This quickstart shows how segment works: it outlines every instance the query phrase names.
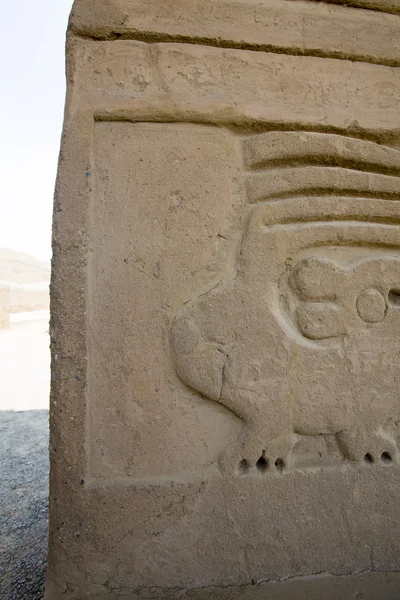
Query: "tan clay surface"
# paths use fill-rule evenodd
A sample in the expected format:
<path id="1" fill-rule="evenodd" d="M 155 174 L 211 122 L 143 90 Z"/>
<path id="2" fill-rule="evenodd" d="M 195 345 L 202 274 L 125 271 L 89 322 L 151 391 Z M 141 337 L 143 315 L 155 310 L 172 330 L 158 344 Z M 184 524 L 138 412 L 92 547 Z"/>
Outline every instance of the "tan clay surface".
<path id="1" fill-rule="evenodd" d="M 326 2 L 330 4 L 335 4 L 341 6 L 353 7 L 369 9 L 379 11 L 396 14 L 400 14 L 400 4 L 399 0 L 310 0 L 313 2 Z M 299 1 L 297 0 L 291 0 L 294 1 Z"/>
<path id="2" fill-rule="evenodd" d="M 323 2 L 311 2 L 280 0 L 210 0 L 204 3 L 193 0 L 175 0 L 171 3 L 160 0 L 107 0 L 98 8 L 96 0 L 82 0 L 76 3 L 72 12 L 71 26 L 75 32 L 98 39 L 121 37 L 146 41 L 170 41 L 201 44 L 291 54 L 338 57 L 381 64 L 399 65 L 400 45 L 397 16 L 373 11 L 361 11 L 354 8 L 344 8 Z M 381 6 L 389 12 L 399 12 L 400 4 L 382 1 Z M 358 3 L 361 5 L 373 4 L 367 0 Z"/>
<path id="3" fill-rule="evenodd" d="M 161 2 L 75 0 L 68 37 L 68 95 L 56 194 L 54 219 L 52 299 L 51 507 L 49 572 L 45 600 L 193 599 L 394 600 L 400 597 L 400 398 L 400 149 L 399 6 L 395 1 L 305 2 L 300 0 Z"/>

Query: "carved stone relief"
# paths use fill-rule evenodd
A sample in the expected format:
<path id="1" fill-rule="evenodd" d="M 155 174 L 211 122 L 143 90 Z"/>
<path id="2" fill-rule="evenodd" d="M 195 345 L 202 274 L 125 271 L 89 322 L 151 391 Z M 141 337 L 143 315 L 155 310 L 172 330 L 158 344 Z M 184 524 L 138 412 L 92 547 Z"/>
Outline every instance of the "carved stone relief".
<path id="1" fill-rule="evenodd" d="M 188 598 L 195 600 L 336 599 L 394 600 L 400 588 L 400 404 L 399 400 L 400 326 L 400 0 L 75 0 L 68 32 L 67 99 L 54 212 L 51 333 L 52 345 L 50 548 L 46 600 L 146 600 Z"/>
<path id="2" fill-rule="evenodd" d="M 299 436 L 328 436 L 332 453 L 339 452 L 345 460 L 386 464 L 399 459 L 395 439 L 386 427 L 390 420 L 400 416 L 397 385 L 400 372 L 400 353 L 396 333 L 400 317 L 400 249 L 398 244 L 400 151 L 365 140 L 329 134 L 297 132 L 271 132 L 248 137 L 243 143 L 247 200 L 246 218 L 234 271 L 226 273 L 217 286 L 181 307 L 172 328 L 171 343 L 178 373 L 183 382 L 203 395 L 224 405 L 244 422 L 237 442 L 227 447 L 220 459 L 221 469 L 236 473 L 281 471 L 295 464 Z"/>

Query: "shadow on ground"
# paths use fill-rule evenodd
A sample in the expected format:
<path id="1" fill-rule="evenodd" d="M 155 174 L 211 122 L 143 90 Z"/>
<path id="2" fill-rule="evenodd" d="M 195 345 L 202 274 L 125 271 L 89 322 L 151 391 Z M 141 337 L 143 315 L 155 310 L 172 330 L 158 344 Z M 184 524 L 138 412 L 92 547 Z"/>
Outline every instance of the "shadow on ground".
<path id="1" fill-rule="evenodd" d="M 0 599 L 5 600 L 41 600 L 43 596 L 47 561 L 48 511 L 48 475 L 49 471 L 48 450 L 48 410 L 36 410 L 20 412 L 6 411 L 0 413 L 0 529 L 1 533 L 0 556 Z"/>

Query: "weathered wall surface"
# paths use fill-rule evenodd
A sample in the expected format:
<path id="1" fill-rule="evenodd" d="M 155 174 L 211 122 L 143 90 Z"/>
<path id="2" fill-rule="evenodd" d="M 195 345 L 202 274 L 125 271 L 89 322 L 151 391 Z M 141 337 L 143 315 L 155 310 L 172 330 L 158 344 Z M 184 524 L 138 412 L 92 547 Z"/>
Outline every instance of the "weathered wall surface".
<path id="1" fill-rule="evenodd" d="M 200 599 L 398 598 L 400 591 L 400 402 L 398 397 L 400 314 L 400 18 L 398 1 L 304 2 L 297 0 L 233 1 L 75 0 L 68 35 L 68 93 L 54 215 L 54 265 L 52 287 L 51 524 L 50 555 L 46 600 L 187 598 Z"/>

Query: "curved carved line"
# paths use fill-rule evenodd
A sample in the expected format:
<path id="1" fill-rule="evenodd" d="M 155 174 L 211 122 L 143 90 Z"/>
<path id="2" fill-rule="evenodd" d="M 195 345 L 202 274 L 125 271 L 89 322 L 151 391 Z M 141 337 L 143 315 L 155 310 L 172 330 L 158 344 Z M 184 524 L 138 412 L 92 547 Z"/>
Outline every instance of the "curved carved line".
<path id="1" fill-rule="evenodd" d="M 339 60 L 396 68 L 400 66 L 400 60 L 396 58 L 375 57 L 366 53 L 347 52 L 338 50 L 329 50 L 313 48 L 301 48 L 294 46 L 281 46 L 274 44 L 261 44 L 249 42 L 239 42 L 235 40 L 209 37 L 200 37 L 191 35 L 167 34 L 153 31 L 145 32 L 134 30 L 123 33 L 116 32 L 112 29 L 104 30 L 99 34 L 95 32 L 89 32 L 82 28 L 77 28 L 74 32 L 76 37 L 94 42 L 113 42 L 130 40 L 150 44 L 181 44 L 205 46 L 209 47 L 284 55 Z"/>
<path id="2" fill-rule="evenodd" d="M 302 165 L 338 166 L 357 170 L 396 175 L 400 176 L 400 151 L 368 141 L 334 134 L 295 131 L 283 132 L 272 131 L 247 138 L 244 143 L 244 152 L 245 166 L 252 171 L 274 166 L 291 167 Z"/>
<path id="3" fill-rule="evenodd" d="M 294 132 L 321 133 L 327 135 L 338 135 L 342 137 L 357 140 L 371 141 L 372 143 L 383 144 L 388 148 L 387 144 L 397 144 L 400 148 L 400 128 L 386 129 L 370 129 L 356 125 L 351 125 L 347 128 L 330 125 L 315 124 L 308 121 L 301 121 L 286 119 L 285 121 L 260 119 L 243 115 L 233 119 L 231 115 L 219 115 L 215 117 L 187 109 L 184 115 L 175 107 L 174 111 L 168 109 L 149 115 L 137 115 L 134 110 L 127 108 L 114 108 L 107 109 L 98 109 L 94 111 L 93 118 L 95 123 L 113 123 L 117 122 L 136 123 L 145 123 L 169 125 L 180 125 L 185 124 L 207 126 L 211 127 L 218 126 L 238 135 L 260 135 L 267 132 Z"/>
<path id="4" fill-rule="evenodd" d="M 374 220 L 369 220 L 361 216 L 359 220 L 355 215 L 350 215 L 348 220 L 341 216 L 337 218 L 333 218 L 330 220 L 308 220 L 303 222 L 299 221 L 284 223 L 279 223 L 272 225 L 266 225 L 267 230 L 299 229 L 303 229 L 317 227 L 326 227 L 328 226 L 343 227 L 350 225 L 364 227 L 370 230 L 371 226 L 371 223 L 375 223 L 381 227 L 396 231 L 396 234 L 399 235 L 398 224 L 384 223 Z M 332 240 L 332 243 L 338 244 L 337 242 Z M 372 246 L 377 244 L 371 242 Z M 345 245 L 348 245 L 347 241 Z M 393 245 L 390 242 L 389 245 Z"/>
<path id="5" fill-rule="evenodd" d="M 310 223 L 314 223 L 316 222 L 329 224 L 333 222 L 346 222 L 369 223 L 383 224 L 397 226 L 400 224 L 400 216 L 396 219 L 371 215 L 370 217 L 365 215 L 361 216 L 356 214 L 340 215 L 336 216 L 332 215 L 325 215 L 321 214 L 314 217 L 306 217 L 302 220 L 301 215 L 292 218 L 288 218 L 273 222 L 272 224 L 265 223 L 266 226 L 271 227 L 278 225 Z"/>
<path id="6" fill-rule="evenodd" d="M 330 167 L 312 166 L 310 167 L 298 167 L 282 169 L 274 169 L 260 173 L 248 175 L 246 184 L 249 202 L 256 203 L 264 200 L 301 195 L 352 195 L 370 197 L 378 197 L 391 199 L 400 199 L 400 182 L 398 177 L 347 169 L 339 167 Z"/>
<path id="7" fill-rule="evenodd" d="M 376 12 L 382 12 L 395 15 L 400 14 L 400 3 L 396 0 L 327 0 L 307 0 L 308 2 L 332 4 L 339 6 L 343 6 L 373 11 Z M 291 1 L 298 1 L 296 0 L 288 0 Z"/>
<path id="8" fill-rule="evenodd" d="M 395 224 L 400 224 L 400 207 L 398 201 L 394 200 L 388 201 L 384 199 L 325 196 L 321 198 L 315 197 L 299 197 L 292 199 L 282 199 L 266 202 L 260 210 L 265 225 L 282 224 L 300 222 L 311 222 L 323 219 L 330 221 L 341 219 L 346 220 L 366 221 L 378 223 Z"/>
<path id="9" fill-rule="evenodd" d="M 333 154 L 319 154 L 305 153 L 301 156 L 293 155 L 288 155 L 279 159 L 273 159 L 266 161 L 261 161 L 258 165 L 251 168 L 252 172 L 268 168 L 276 168 L 278 167 L 282 169 L 309 166 L 327 166 L 335 166 L 346 169 L 377 174 L 388 175 L 398 177 L 400 176 L 400 166 L 395 167 L 382 165 L 366 161 L 361 163 L 361 159 L 347 159 Z"/>

